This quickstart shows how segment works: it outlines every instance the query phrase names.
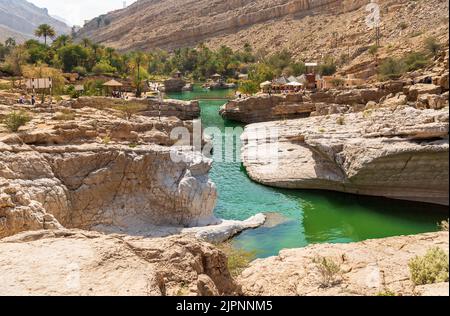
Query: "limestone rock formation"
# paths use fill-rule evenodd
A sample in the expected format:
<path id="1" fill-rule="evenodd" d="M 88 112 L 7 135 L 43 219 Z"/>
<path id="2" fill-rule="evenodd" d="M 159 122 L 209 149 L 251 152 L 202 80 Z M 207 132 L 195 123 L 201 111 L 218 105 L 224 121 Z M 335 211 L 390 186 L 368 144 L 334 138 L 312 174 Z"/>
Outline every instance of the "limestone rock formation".
<path id="1" fill-rule="evenodd" d="M 415 287 L 410 279 L 408 261 L 417 256 L 423 256 L 429 248 L 437 246 L 443 249 L 447 254 L 449 250 L 449 232 L 441 232 L 412 236 L 395 237 L 348 244 L 319 244 L 300 249 L 283 250 L 278 256 L 254 261 L 238 278 L 238 282 L 242 285 L 244 294 L 254 296 L 286 295 L 292 296 L 373 296 L 388 293 L 401 296 L 414 295 L 440 295 L 449 296 L 447 283 Z M 324 275 L 320 273 L 320 258 L 325 258 L 334 262 L 339 270 L 335 272 L 333 281 L 324 283 Z"/>
<path id="2" fill-rule="evenodd" d="M 226 256 L 211 245 L 189 237 L 177 237 L 150 239 L 118 235 L 103 235 L 98 233 L 75 230 L 60 230 L 58 231 L 46 231 L 28 232 L 8 238 L 0 240 L 0 295 L 39 295 L 128 296 L 225 295 L 239 294 L 239 288 L 228 273 Z"/>
<path id="3" fill-rule="evenodd" d="M 69 26 L 64 22 L 49 15 L 48 10 L 44 8 L 40 8 L 29 1 L 23 0 L 0 0 L 0 41 L 3 42 L 9 37 L 15 38 L 17 42 L 22 42 L 29 39 L 36 39 L 34 32 L 39 25 L 46 23 L 53 27 L 58 35 L 65 34 L 69 34 L 71 30 Z"/>
<path id="4" fill-rule="evenodd" d="M 247 126 L 242 138 L 244 144 L 242 158 L 249 175 L 253 180 L 274 187 L 298 189 L 321 189 L 407 200 L 427 202 L 448 205 L 449 201 L 449 177 L 448 107 L 440 110 L 420 110 L 412 107 L 404 106 L 396 109 L 386 108 L 356 113 L 320 116 L 303 119 L 252 124 Z"/>
<path id="5" fill-rule="evenodd" d="M 208 176 L 212 161 L 193 151 L 180 151 L 179 147 L 170 147 L 176 142 L 169 137 L 173 128 L 185 127 L 188 131 L 192 130 L 192 122 L 180 120 L 174 117 L 157 119 L 141 115 L 134 115 L 128 120 L 122 118 L 122 113 L 109 107 L 98 108 L 94 102 L 87 107 L 80 103 L 89 99 L 82 99 L 70 104 L 34 108 L 24 105 L 0 106 L 0 120 L 14 110 L 28 111 L 32 120 L 20 129 L 18 133 L 9 133 L 4 125 L 0 123 L 0 237 L 8 236 L 22 231 L 64 227 L 138 233 L 140 227 L 152 227 L 156 225 L 188 227 L 215 224 L 219 221 L 212 215 L 216 200 L 216 188 Z"/>
<path id="6" fill-rule="evenodd" d="M 230 101 L 221 108 L 220 113 L 222 117 L 229 120 L 233 120 L 246 123 L 254 123 L 281 119 L 307 117 L 315 108 L 312 103 L 303 103 L 302 95 L 298 94 L 285 96 L 277 95 L 271 96 L 265 95 L 249 97 L 241 99 L 237 99 Z"/>
<path id="7" fill-rule="evenodd" d="M 130 104 L 142 106 L 142 110 L 138 111 L 140 115 L 152 117 L 159 117 L 159 115 L 166 117 L 176 117 L 182 120 L 192 120 L 198 118 L 201 110 L 198 101 L 185 101 L 166 99 L 161 102 L 157 98 L 144 99 L 146 100 L 138 99 L 126 100 L 101 97 L 81 97 L 74 100 L 66 101 L 63 105 L 77 109 L 85 107 L 89 107 L 99 109 L 111 109 L 118 106 Z"/>
<path id="8" fill-rule="evenodd" d="M 363 111 L 366 107 L 367 103 L 372 102 L 376 104 L 394 92 L 399 92 L 403 90 L 403 83 L 395 88 L 387 83 L 379 87 L 340 89 L 334 89 L 322 91 L 301 93 L 284 95 L 273 95 L 261 94 L 241 99 L 231 100 L 221 108 L 220 113 L 226 119 L 247 123 L 254 123 L 286 119 L 304 118 L 309 116 L 326 115 L 339 113 L 356 112 Z"/>
<path id="9" fill-rule="evenodd" d="M 171 78 L 164 81 L 164 90 L 166 93 L 175 92 L 182 92 L 186 85 L 186 81 L 182 80 L 184 79 L 176 78 Z"/>
<path id="10" fill-rule="evenodd" d="M 172 162 L 169 148 L 154 146 L 144 146 L 138 149 L 132 149 L 122 146 L 111 146 L 106 148 L 100 145 L 60 146 L 31 147 L 27 146 L 7 145 L 0 142 L 0 197 L 0 215 L 1 221 L 0 236 L 4 237 L 22 231 L 34 229 L 53 228 L 56 222 L 67 228 L 100 229 L 111 227 L 125 231 L 144 225 L 194 226 L 211 224 L 217 221 L 212 214 L 216 200 L 216 189 L 208 177 L 211 162 L 193 157 L 185 162 Z"/>

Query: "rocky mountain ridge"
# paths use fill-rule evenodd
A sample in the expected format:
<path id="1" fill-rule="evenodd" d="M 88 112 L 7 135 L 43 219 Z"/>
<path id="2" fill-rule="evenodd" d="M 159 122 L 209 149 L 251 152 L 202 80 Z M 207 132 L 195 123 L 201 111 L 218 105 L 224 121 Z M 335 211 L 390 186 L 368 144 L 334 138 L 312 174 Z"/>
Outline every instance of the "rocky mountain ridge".
<path id="1" fill-rule="evenodd" d="M 39 8 L 30 2 L 23 0 L 0 0 L 0 41 L 4 41 L 6 38 L 11 37 L 15 38 L 17 42 L 21 42 L 33 38 L 35 29 L 41 24 L 45 23 L 51 25 L 55 30 L 57 34 L 70 33 L 70 27 L 63 22 L 49 15 L 48 10 L 44 8 Z"/>

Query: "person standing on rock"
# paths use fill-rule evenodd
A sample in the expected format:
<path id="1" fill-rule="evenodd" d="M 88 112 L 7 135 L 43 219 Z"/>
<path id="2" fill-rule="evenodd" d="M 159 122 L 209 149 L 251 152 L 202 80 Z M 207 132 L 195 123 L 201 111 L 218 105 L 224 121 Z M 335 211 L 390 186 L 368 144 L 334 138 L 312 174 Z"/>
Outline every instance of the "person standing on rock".
<path id="1" fill-rule="evenodd" d="M 34 106 L 36 102 L 35 97 L 36 96 L 32 95 L 31 100 L 31 105 Z"/>

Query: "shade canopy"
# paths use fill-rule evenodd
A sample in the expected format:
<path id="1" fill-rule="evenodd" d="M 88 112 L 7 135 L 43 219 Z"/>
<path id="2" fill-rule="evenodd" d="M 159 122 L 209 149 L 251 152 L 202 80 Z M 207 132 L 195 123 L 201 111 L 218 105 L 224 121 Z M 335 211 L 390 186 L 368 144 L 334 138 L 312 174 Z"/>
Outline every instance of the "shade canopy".
<path id="1" fill-rule="evenodd" d="M 295 86 L 293 87 L 303 86 L 303 84 L 298 82 L 291 82 L 286 85 L 288 86 Z"/>
<path id="2" fill-rule="evenodd" d="M 115 80 L 111 80 L 103 84 L 103 86 L 108 87 L 122 87 L 123 85 L 123 84 Z"/>

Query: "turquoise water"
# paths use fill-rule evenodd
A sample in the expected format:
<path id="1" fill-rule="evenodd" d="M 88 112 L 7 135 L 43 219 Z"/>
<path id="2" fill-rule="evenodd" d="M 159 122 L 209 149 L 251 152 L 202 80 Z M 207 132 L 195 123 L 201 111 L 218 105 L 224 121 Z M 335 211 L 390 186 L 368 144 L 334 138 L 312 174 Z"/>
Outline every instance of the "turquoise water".
<path id="1" fill-rule="evenodd" d="M 246 231 L 232 240 L 234 245 L 250 251 L 255 251 L 259 258 L 277 255 L 281 249 L 302 247 L 315 243 L 342 243 L 394 236 L 429 232 L 438 230 L 438 223 L 448 218 L 448 212 L 446 208 L 433 205 L 399 201 L 322 191 L 286 190 L 275 189 L 258 184 L 250 180 L 240 162 L 227 163 L 215 160 L 210 176 L 217 186 L 219 195 L 218 205 L 215 211 L 219 218 L 243 220 L 258 213 L 276 213 L 280 219 L 279 224 Z M 222 132 L 227 127 L 240 127 L 238 123 L 223 120 L 219 114 L 219 109 L 234 91 L 208 91 L 197 87 L 193 92 L 189 92 L 170 94 L 170 97 L 185 100 L 199 100 L 202 110 L 202 123 L 204 127 L 218 127 Z M 229 131 L 224 137 L 232 137 Z M 236 147 L 239 152 L 239 143 Z"/>

